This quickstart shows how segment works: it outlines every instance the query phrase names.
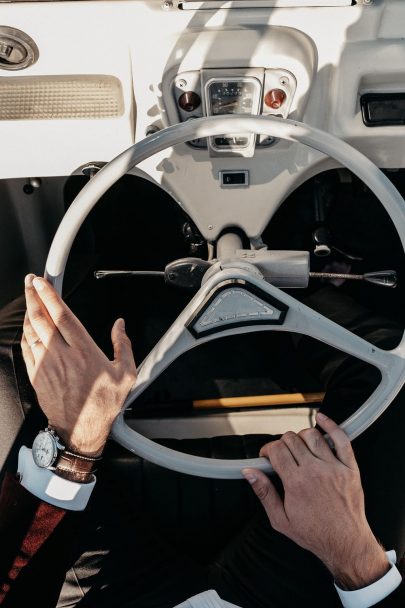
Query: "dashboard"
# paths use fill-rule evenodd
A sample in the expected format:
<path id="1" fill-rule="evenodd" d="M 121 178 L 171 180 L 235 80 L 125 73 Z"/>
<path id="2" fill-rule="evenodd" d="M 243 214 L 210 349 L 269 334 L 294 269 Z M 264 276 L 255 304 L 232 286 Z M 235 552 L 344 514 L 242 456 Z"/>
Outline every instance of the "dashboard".
<path id="1" fill-rule="evenodd" d="M 329 2 L 315 7 L 301 1 L 294 8 L 271 6 L 272 2 L 249 0 L 248 5 L 223 8 L 222 3 L 151 0 L 127 0 L 80 2 L 0 2 L 1 23 L 25 35 L 12 44 L 0 27 L 0 124 L 0 180 L 76 175 L 90 162 L 104 164 L 134 143 L 170 125 L 209 115 L 245 113 L 276 116 L 304 122 L 333 134 L 356 147 L 382 168 L 405 168 L 404 125 L 405 46 L 403 42 L 404 1 L 391 0 L 368 3 Z M 132 171 L 158 184 L 195 218 L 205 239 L 214 240 L 228 224 L 242 225 L 250 237 L 257 237 L 286 196 L 312 176 L 337 164 L 316 151 L 272 137 L 252 136 L 241 133 L 225 133 L 214 138 L 194 140 L 169 149 L 144 162 Z M 26 58 L 24 44 L 32 44 L 32 59 L 19 69 L 5 65 Z"/>

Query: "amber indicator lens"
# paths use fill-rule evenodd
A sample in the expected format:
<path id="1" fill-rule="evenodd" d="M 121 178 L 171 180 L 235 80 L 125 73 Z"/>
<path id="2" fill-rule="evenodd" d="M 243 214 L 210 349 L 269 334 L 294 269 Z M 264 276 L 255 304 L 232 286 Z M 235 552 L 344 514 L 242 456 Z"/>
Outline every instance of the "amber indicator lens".
<path id="1" fill-rule="evenodd" d="M 187 91 L 182 94 L 179 98 L 178 103 L 181 109 L 187 112 L 192 112 L 196 110 L 201 104 L 201 100 L 200 96 L 196 93 L 192 91 Z"/>
<path id="2" fill-rule="evenodd" d="M 279 109 L 285 101 L 286 97 L 286 92 L 281 89 L 272 89 L 266 93 L 264 100 L 265 105 L 273 109 Z"/>

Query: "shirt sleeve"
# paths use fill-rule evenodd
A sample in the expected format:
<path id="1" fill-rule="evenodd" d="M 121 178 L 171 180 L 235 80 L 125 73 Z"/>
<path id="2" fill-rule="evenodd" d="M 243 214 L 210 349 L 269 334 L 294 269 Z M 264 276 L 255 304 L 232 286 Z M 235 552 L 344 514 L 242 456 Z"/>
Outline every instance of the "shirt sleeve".
<path id="1" fill-rule="evenodd" d="M 52 470 L 38 467 L 35 463 L 33 459 L 31 450 L 23 446 L 20 450 L 18 461 L 18 471 L 21 485 L 28 491 L 39 499 L 52 505 L 66 510 L 79 511 L 83 511 L 86 507 L 96 482 L 95 475 L 90 483 L 78 483 L 64 479 L 52 472 Z"/>
<path id="2" fill-rule="evenodd" d="M 211 589 L 190 598 L 184 602 L 176 606 L 175 608 L 240 608 L 240 607 L 222 600 L 219 596 L 216 591 Z"/>
<path id="3" fill-rule="evenodd" d="M 391 594 L 402 583 L 402 577 L 396 566 L 396 555 L 395 551 L 388 551 L 386 554 L 391 566 L 390 570 L 380 579 L 374 583 L 364 588 L 352 591 L 345 591 L 341 589 L 336 585 L 335 586 L 341 601 L 344 608 L 369 608 L 380 602 Z"/>

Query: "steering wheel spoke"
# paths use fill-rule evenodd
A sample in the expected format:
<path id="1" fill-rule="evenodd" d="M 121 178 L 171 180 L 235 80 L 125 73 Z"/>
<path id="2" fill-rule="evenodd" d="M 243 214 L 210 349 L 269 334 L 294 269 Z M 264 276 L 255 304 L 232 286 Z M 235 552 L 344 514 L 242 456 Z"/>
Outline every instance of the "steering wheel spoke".
<path id="1" fill-rule="evenodd" d="M 388 369 L 397 355 L 379 348 L 305 305 L 289 296 L 288 300 L 289 306 L 289 312 L 283 327 L 284 330 L 302 334 L 312 337 L 374 366 L 383 371 Z"/>

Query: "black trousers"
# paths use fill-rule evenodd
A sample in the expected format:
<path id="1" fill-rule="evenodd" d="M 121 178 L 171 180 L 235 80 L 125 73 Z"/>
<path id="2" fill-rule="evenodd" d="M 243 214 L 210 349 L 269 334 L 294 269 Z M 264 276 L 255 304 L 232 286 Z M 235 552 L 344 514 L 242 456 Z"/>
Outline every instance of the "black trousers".
<path id="1" fill-rule="evenodd" d="M 328 572 L 316 558 L 273 530 L 259 506 L 241 530 L 207 562 L 203 562 L 191 551 L 183 551 L 165 539 L 163 530 L 159 530 L 145 512 L 125 506 L 125 495 L 100 482 L 91 506 L 88 535 L 80 539 L 79 558 L 68 575 L 59 603 L 60 607 L 75 606 L 97 608 L 110 607 L 169 608 L 208 588 L 214 588 L 223 599 L 246 608 L 275 608 L 302 605 L 338 607 L 340 603 Z M 403 390 L 390 407 L 373 426 L 353 443 L 360 467 L 366 499 L 367 516 L 374 532 L 387 549 L 395 549 L 400 556 L 405 552 L 405 462 L 403 444 L 405 416 L 405 394 Z M 29 445 L 38 430 L 44 423 L 25 373 L 19 346 L 23 304 L 20 300 L 3 311 L 0 321 L 0 437 L 3 460 L 9 468 L 15 465 L 17 451 L 22 443 Z M 325 384 L 326 394 L 322 409 L 339 423 L 362 404 L 379 382 L 379 373 L 373 368 L 318 342 L 302 337 L 295 342 L 304 364 L 320 377 Z M 309 305 L 382 348 L 393 348 L 400 341 L 401 329 L 383 318 L 377 318 L 333 288 L 325 288 L 308 299 Z"/>

